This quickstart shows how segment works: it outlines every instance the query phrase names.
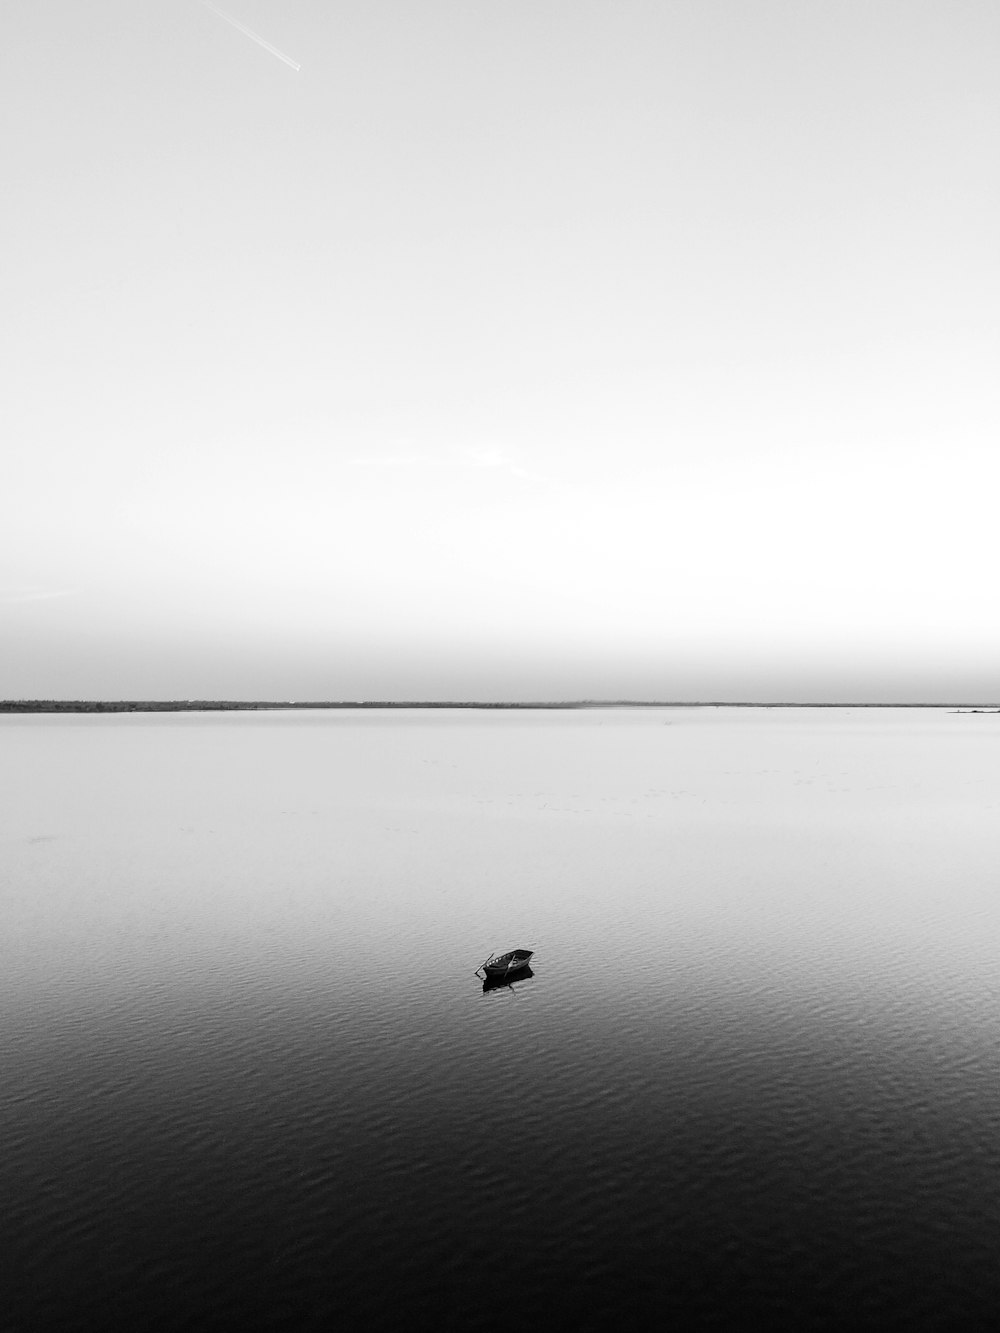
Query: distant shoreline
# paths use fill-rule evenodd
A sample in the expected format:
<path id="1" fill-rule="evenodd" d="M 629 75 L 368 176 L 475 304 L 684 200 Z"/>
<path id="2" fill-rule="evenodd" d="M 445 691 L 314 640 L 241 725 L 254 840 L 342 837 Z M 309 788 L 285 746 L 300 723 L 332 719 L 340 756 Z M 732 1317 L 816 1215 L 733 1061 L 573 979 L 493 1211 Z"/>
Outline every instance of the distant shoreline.
<path id="1" fill-rule="evenodd" d="M 116 701 L 70 700 L 0 700 L 0 714 L 182 712 L 334 710 L 415 710 L 559 711 L 619 708 L 827 708 L 872 709 L 878 708 L 945 709 L 957 712 L 1000 713 L 999 705 L 938 702 L 903 703 L 786 701 L 776 702 L 746 701 L 600 700 L 518 702 L 500 701 L 402 701 L 232 701 L 228 700 Z"/>

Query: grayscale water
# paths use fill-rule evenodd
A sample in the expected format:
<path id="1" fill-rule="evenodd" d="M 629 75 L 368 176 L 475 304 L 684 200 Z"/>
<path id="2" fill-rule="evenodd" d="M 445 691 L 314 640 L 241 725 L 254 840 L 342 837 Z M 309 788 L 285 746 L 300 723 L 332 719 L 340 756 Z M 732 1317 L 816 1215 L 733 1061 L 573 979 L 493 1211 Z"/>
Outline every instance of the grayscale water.
<path id="1" fill-rule="evenodd" d="M 945 1327 L 987 1321 L 1000 1303 L 1000 717 L 929 710 L 648 709 L 553 713 L 361 712 L 3 717 L 0 721 L 1 1236 L 5 1328 L 313 1328 L 516 1320 L 529 1328 L 671 1318 L 686 1326 Z M 472 972 L 489 951 L 518 946 L 534 949 L 533 976 L 487 994 Z"/>

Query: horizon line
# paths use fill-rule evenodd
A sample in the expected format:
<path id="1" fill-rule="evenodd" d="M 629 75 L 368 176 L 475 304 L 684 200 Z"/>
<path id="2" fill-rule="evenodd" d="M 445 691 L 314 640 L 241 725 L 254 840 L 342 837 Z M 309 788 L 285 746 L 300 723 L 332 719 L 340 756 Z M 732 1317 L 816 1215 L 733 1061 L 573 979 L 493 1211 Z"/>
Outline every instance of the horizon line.
<path id="1" fill-rule="evenodd" d="M 506 710 L 553 710 L 619 708 L 925 708 L 972 710 L 1000 710 L 998 702 L 917 701 L 913 702 L 891 701 L 723 700 L 578 699 L 513 701 L 509 700 L 331 700 L 129 699 L 78 699 L 0 699 L 0 712 L 165 711 L 210 711 L 318 709 L 427 709 Z"/>

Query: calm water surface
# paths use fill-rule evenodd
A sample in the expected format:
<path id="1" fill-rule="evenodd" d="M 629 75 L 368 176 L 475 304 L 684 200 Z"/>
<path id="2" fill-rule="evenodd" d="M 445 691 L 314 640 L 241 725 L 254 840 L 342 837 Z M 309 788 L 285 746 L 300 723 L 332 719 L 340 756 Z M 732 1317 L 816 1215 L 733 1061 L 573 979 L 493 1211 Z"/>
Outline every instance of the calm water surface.
<path id="1" fill-rule="evenodd" d="M 924 710 L 650 710 L 553 713 L 342 713 L 0 718 L 0 996 L 2 1245 L 6 1328 L 334 1327 L 467 1319 L 499 1323 L 518 1301 L 527 1328 L 653 1318 L 690 1326 L 958 1327 L 991 1319 L 1000 1299 L 1000 718 Z M 491 949 L 534 948 L 533 977 L 486 994 L 472 972 Z"/>

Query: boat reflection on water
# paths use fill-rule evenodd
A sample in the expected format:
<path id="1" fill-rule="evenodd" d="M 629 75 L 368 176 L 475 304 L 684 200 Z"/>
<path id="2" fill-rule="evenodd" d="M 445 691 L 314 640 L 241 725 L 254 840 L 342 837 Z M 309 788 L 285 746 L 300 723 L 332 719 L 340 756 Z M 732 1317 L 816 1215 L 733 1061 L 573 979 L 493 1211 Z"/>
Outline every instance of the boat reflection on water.
<path id="1" fill-rule="evenodd" d="M 515 986 L 535 975 L 529 965 L 505 976 L 487 976 L 482 984 L 483 994 L 503 989 L 509 989 L 513 994 Z"/>

